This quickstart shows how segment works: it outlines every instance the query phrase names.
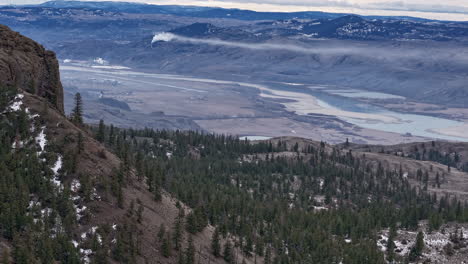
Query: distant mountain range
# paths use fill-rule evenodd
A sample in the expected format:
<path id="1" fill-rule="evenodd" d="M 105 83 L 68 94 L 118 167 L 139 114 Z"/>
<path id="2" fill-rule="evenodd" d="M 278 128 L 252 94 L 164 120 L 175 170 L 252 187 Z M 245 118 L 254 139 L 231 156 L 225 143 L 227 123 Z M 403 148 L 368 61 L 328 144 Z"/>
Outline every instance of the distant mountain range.
<path id="1" fill-rule="evenodd" d="M 106 2 L 88 1 L 62 0 L 56 0 L 37 5 L 22 5 L 31 7 L 64 8 L 75 8 L 98 9 L 116 12 L 120 12 L 138 14 L 160 14 L 206 18 L 226 18 L 250 21 L 261 20 L 278 20 L 301 19 L 332 19 L 352 14 L 350 13 L 334 13 L 318 11 L 288 12 L 261 12 L 249 10 L 237 9 L 230 9 L 215 7 L 189 6 L 177 5 L 159 5 L 139 3 L 122 2 L 104 1 Z M 436 20 L 407 16 L 362 16 L 368 19 L 389 19 L 419 21 L 434 21 Z"/>
<path id="2" fill-rule="evenodd" d="M 184 6 L 153 5 L 137 3 L 115 2 L 50 1 L 43 4 L 13 7 L 3 7 L 0 13 L 0 21 L 9 25 L 8 21 L 2 21 L 2 17 L 14 18 L 21 22 L 28 22 L 27 16 L 34 15 L 43 16 L 42 19 L 34 19 L 34 26 L 43 23 L 44 26 L 53 26 L 57 23 L 61 26 L 66 26 L 70 21 L 57 21 L 58 17 L 68 18 L 79 13 L 83 15 L 109 18 L 114 17 L 118 20 L 119 26 L 129 27 L 135 26 L 135 22 L 131 23 L 127 21 L 123 23 L 122 19 L 134 14 L 157 15 L 167 15 L 183 17 L 206 19 L 217 19 L 249 21 L 259 21 L 253 29 L 257 35 L 264 34 L 272 36 L 306 36 L 316 38 L 330 38 L 368 40 L 411 40 L 418 39 L 443 41 L 452 40 L 465 40 L 468 35 L 468 22 L 445 22 L 409 17 L 396 17 L 360 16 L 348 14 L 317 12 L 298 12 L 292 13 L 270 12 L 258 12 L 246 10 L 204 7 Z M 92 21 L 82 24 L 75 24 L 71 27 L 94 26 L 110 26 L 103 21 Z M 28 12 L 14 12 L 17 8 L 28 9 Z M 150 19 L 143 18 L 139 23 L 148 24 Z M 188 28 L 197 32 L 203 28 Z M 184 35 L 197 34 L 192 32 L 181 33 Z M 105 23 L 100 25 L 95 25 L 96 22 Z M 230 36 L 237 39 L 241 36 Z M 215 34 L 221 32 L 210 32 Z"/>
<path id="3" fill-rule="evenodd" d="M 401 20 L 380 20 L 376 19 L 370 20 L 354 15 L 348 15 L 331 19 L 297 20 L 298 19 L 258 22 L 255 26 L 255 30 L 250 33 L 258 38 L 260 36 L 264 39 L 279 37 L 305 37 L 313 39 L 321 38 L 334 39 L 377 40 L 423 40 L 446 41 L 453 40 L 466 41 L 468 36 L 468 24 L 460 23 L 420 22 Z M 246 30 L 237 30 L 218 28 L 206 23 L 198 23 L 176 29 L 171 32 L 181 35 L 193 37 L 215 37 L 223 39 L 246 39 Z"/>
<path id="4" fill-rule="evenodd" d="M 284 13 L 266 13 L 242 10 L 202 7 L 164 6 L 117 2 L 52 1 L 40 5 L 0 7 L 0 22 L 38 41 L 49 49 L 56 51 L 60 59 L 91 61 L 97 57 L 103 58 L 113 64 L 153 71 L 203 76 L 219 79 L 232 78 L 233 74 L 248 76 L 263 81 L 315 83 L 385 92 L 427 102 L 453 106 L 468 107 L 468 78 L 466 71 L 468 64 L 467 54 L 468 22 L 444 22 L 410 18 L 388 17 L 366 17 L 353 15 L 316 12 Z M 290 45 L 312 50 L 306 54 L 283 50 L 279 51 L 254 51 L 236 46 L 211 45 L 173 41 L 151 45 L 154 34 L 167 32 L 191 38 L 221 40 L 239 43 Z M 341 52 L 325 54 L 321 51 L 331 48 Z"/>
<path id="5" fill-rule="evenodd" d="M 248 10 L 230 9 L 211 7 L 186 6 L 172 5 L 153 5 L 137 3 L 119 2 L 94 2 L 72 1 L 51 1 L 41 4 L 42 7 L 63 8 L 78 8 L 101 9 L 117 12 L 144 14 L 166 14 L 182 16 L 186 16 L 204 18 L 227 18 L 245 20 L 274 20 L 297 19 L 331 19 L 340 17 L 347 14 L 343 13 L 330 13 L 317 11 L 295 12 L 288 13 L 282 12 L 259 12 Z M 409 17 L 391 17 L 397 19 L 409 19 L 417 21 L 426 20 L 421 18 Z M 389 18 L 378 16 L 367 16 L 371 19 L 376 18 Z"/>

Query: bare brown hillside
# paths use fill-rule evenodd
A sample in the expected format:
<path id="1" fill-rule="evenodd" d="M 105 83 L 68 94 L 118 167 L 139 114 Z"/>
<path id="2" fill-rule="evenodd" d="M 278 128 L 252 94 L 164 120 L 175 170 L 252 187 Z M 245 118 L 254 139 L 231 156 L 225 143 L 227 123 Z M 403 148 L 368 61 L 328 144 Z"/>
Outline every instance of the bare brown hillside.
<path id="1" fill-rule="evenodd" d="M 347 147 L 345 144 L 335 145 L 322 144 L 327 152 L 331 153 L 334 149 L 343 152 L 351 152 L 353 156 L 360 159 L 374 169 L 380 165 L 384 168 L 393 171 L 401 172 L 414 186 L 423 187 L 421 180 L 417 180 L 418 169 L 423 174 L 428 173 L 428 192 L 437 193 L 438 197 L 446 195 L 451 196 L 455 196 L 468 202 L 468 173 L 461 169 L 462 165 L 468 161 L 468 145 L 464 143 L 434 142 L 435 143 L 427 142 L 425 143 L 414 143 L 391 146 L 376 146 L 351 144 Z M 293 148 L 296 144 L 299 150 L 304 150 L 310 146 L 316 148 L 322 143 L 308 139 L 289 137 L 272 138 L 271 143 L 276 144 L 280 141 L 287 144 L 288 148 Z M 454 157 L 455 153 L 460 157 L 456 166 L 450 167 L 447 164 L 429 159 L 429 153 L 431 149 L 440 153 L 442 157 Z M 426 160 L 412 158 L 415 153 L 419 153 L 421 158 L 425 152 Z M 296 153 L 287 152 L 275 155 L 290 156 L 298 155 Z M 439 174 L 439 186 L 436 179 Z M 301 153 L 300 155 L 307 156 Z"/>
<path id="2" fill-rule="evenodd" d="M 351 148 L 359 151 L 384 153 L 409 158 L 420 160 L 427 160 L 434 161 L 460 169 L 458 170 L 468 171 L 468 143 L 463 142 L 432 141 L 434 142 L 426 142 L 402 144 L 388 146 L 370 145 L 352 145 Z"/>

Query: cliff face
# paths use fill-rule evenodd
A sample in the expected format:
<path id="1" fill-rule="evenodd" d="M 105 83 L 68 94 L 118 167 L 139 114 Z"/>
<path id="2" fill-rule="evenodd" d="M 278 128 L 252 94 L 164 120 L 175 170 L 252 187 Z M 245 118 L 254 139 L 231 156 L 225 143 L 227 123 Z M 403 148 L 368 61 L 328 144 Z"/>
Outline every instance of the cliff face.
<path id="1" fill-rule="evenodd" d="M 54 52 L 48 51 L 41 45 L 28 38 L 23 36 L 18 33 L 11 30 L 7 26 L 0 25 L 0 86 L 15 86 L 20 89 L 47 99 L 53 105 L 62 113 L 64 112 L 63 97 L 63 88 L 60 81 L 59 66 Z"/>

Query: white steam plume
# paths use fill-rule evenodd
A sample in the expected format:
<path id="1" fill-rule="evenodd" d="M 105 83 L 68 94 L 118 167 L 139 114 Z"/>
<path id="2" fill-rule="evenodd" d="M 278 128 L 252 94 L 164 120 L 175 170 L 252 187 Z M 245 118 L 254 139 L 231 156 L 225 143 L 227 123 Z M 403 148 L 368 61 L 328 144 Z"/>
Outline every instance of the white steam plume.
<path id="1" fill-rule="evenodd" d="M 159 41 L 169 42 L 173 40 L 173 39 L 177 36 L 171 33 L 170 33 L 162 32 L 164 33 L 159 33 L 155 35 L 154 36 L 151 43 L 152 44 Z"/>
<path id="2" fill-rule="evenodd" d="M 163 33 L 159 33 L 154 36 L 151 44 L 161 41 L 165 42 L 176 41 L 189 43 L 200 44 L 204 44 L 217 46 L 221 46 L 234 47 L 255 50 L 280 50 L 296 52 L 303 53 L 317 53 L 317 51 L 312 50 L 312 49 L 290 44 L 284 44 L 262 43 L 254 43 L 234 42 L 215 39 L 205 39 L 193 38 L 181 36 L 174 34 L 165 32 Z"/>
<path id="3" fill-rule="evenodd" d="M 274 51 L 286 51 L 307 54 L 335 56 L 336 55 L 356 55 L 368 57 L 375 59 L 396 60 L 400 60 L 415 59 L 429 61 L 447 60 L 461 62 L 465 64 L 468 60 L 468 49 L 464 48 L 460 50 L 455 50 L 440 48 L 433 50 L 425 50 L 419 49 L 415 50 L 409 49 L 395 49 L 388 47 L 384 48 L 380 48 L 364 46 L 345 46 L 337 47 L 315 46 L 307 47 L 293 44 L 261 43 L 255 43 L 235 42 L 216 39 L 205 39 L 193 38 L 181 36 L 171 33 L 164 32 L 156 34 L 153 38 L 151 44 L 161 41 L 166 42 L 175 41 L 196 44 L 203 44 L 217 46 L 222 46 L 240 48 L 253 50 Z"/>

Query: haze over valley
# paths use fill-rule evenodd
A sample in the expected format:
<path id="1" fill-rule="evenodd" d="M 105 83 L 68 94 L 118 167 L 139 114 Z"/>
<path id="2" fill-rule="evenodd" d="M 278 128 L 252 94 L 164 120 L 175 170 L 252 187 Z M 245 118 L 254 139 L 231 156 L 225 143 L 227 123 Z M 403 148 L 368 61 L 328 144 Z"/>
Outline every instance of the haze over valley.
<path id="1" fill-rule="evenodd" d="M 468 141 L 464 132 L 468 118 L 468 91 L 467 84 L 468 51 L 466 47 L 468 24 L 461 22 L 443 22 L 414 19 L 401 20 L 387 17 L 368 18 L 349 15 L 318 13 L 302 13 L 300 18 L 291 17 L 288 13 L 270 15 L 274 20 L 261 13 L 249 13 L 248 19 L 239 12 L 233 18 L 229 10 L 205 8 L 191 10 L 181 7 L 175 8 L 119 3 L 114 4 L 69 2 L 57 1 L 29 7 L 5 7 L 0 10 L 0 22 L 37 40 L 57 53 L 60 60 L 62 76 L 68 103 L 75 92 L 82 92 L 86 99 L 87 119 L 96 123 L 103 117 L 113 123 L 125 126 L 164 128 L 193 129 L 244 136 L 298 136 L 335 143 L 343 142 L 347 138 L 353 142 L 390 144 L 435 139 Z"/>

